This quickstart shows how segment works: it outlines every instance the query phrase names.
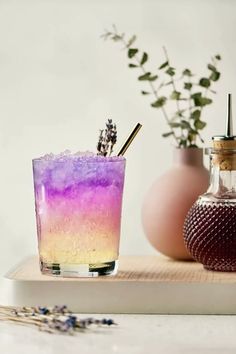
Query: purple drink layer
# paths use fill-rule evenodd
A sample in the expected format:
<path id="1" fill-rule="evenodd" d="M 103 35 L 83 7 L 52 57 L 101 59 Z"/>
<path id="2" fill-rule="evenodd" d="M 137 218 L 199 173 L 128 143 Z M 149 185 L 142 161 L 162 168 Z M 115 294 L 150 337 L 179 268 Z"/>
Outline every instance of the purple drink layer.
<path id="1" fill-rule="evenodd" d="M 92 155 L 87 153 L 83 155 L 79 154 L 55 155 L 46 155 L 41 158 L 33 160 L 34 178 L 34 184 L 36 189 L 44 185 L 48 191 L 60 192 L 61 191 L 66 192 L 68 188 L 82 184 L 89 185 L 106 185 L 116 184 L 119 188 L 119 184 L 122 180 L 124 171 L 123 167 L 125 159 L 122 157 L 107 157 Z M 123 184 L 121 184 L 120 188 L 123 188 Z"/>

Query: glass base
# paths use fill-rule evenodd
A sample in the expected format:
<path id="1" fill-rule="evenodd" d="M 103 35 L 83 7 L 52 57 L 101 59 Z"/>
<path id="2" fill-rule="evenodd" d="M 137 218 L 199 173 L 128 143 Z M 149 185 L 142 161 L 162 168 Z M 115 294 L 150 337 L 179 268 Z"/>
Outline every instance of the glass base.
<path id="1" fill-rule="evenodd" d="M 117 274 L 118 266 L 118 260 L 113 261 L 109 262 L 94 264 L 68 264 L 50 263 L 46 263 L 40 260 L 40 267 L 42 274 L 55 276 L 62 277 L 89 277 L 108 276 L 112 276 Z"/>

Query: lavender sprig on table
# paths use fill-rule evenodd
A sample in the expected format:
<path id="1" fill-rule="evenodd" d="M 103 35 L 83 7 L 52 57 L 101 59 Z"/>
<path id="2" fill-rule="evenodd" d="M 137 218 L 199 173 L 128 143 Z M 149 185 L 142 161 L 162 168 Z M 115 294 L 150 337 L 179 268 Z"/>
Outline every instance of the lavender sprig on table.
<path id="1" fill-rule="evenodd" d="M 73 334 L 79 331 L 83 331 L 87 329 L 92 325 L 101 326 L 108 326 L 115 325 L 115 322 L 111 319 L 96 319 L 92 317 L 85 318 L 81 319 L 76 315 L 74 314 L 65 306 L 43 307 L 22 307 L 0 306 L 0 321 L 7 321 L 9 322 L 38 327 L 42 331 L 50 333 L 56 333 Z"/>
<path id="2" fill-rule="evenodd" d="M 115 143 L 116 145 L 117 139 L 117 134 L 116 123 L 115 125 L 112 121 L 112 119 L 108 119 L 107 124 L 106 122 L 106 127 L 104 130 L 100 130 L 99 140 L 97 146 L 97 154 L 103 156 L 111 156 Z"/>

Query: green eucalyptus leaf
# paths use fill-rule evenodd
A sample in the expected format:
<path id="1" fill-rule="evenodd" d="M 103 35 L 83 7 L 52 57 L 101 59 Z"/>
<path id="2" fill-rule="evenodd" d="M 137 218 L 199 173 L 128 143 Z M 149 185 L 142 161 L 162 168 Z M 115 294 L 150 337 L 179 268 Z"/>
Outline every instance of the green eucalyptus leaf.
<path id="1" fill-rule="evenodd" d="M 190 144 L 189 147 L 198 147 L 195 145 L 196 144 L 191 142 L 195 141 L 197 134 L 198 136 L 198 131 L 191 128 L 188 132 L 187 140 L 188 140 Z"/>
<path id="2" fill-rule="evenodd" d="M 193 86 L 192 83 L 189 82 L 185 82 L 184 85 L 184 89 L 191 90 L 192 86 Z"/>
<path id="3" fill-rule="evenodd" d="M 164 68 L 169 65 L 169 62 L 168 61 L 164 62 L 164 63 L 160 65 L 159 70 L 163 69 Z"/>
<path id="4" fill-rule="evenodd" d="M 200 92 L 198 92 L 191 95 L 192 100 L 193 99 L 195 107 L 196 106 L 202 106 L 201 102 L 202 98 L 202 93 Z"/>
<path id="5" fill-rule="evenodd" d="M 171 94 L 170 98 L 174 100 L 179 100 L 181 95 L 181 92 L 177 91 L 173 91 Z"/>
<path id="6" fill-rule="evenodd" d="M 189 130 L 190 134 L 197 135 L 198 133 L 199 132 L 195 129 L 192 128 Z"/>
<path id="7" fill-rule="evenodd" d="M 219 80 L 220 76 L 220 73 L 217 71 L 214 72 L 213 71 L 209 78 L 211 80 L 215 82 L 215 81 Z"/>
<path id="8" fill-rule="evenodd" d="M 185 69 L 182 74 L 185 76 L 189 76 L 189 77 L 193 76 L 190 70 L 189 69 Z"/>
<path id="9" fill-rule="evenodd" d="M 199 119 L 201 115 L 201 111 L 200 110 L 196 110 L 192 112 L 190 118 L 196 120 L 198 120 Z"/>
<path id="10" fill-rule="evenodd" d="M 159 77 L 156 75 L 152 75 L 154 76 L 150 76 L 148 81 L 154 81 Z"/>
<path id="11" fill-rule="evenodd" d="M 146 73 L 138 77 L 138 80 L 141 81 L 148 81 L 151 75 L 151 73 L 149 72 Z"/>
<path id="12" fill-rule="evenodd" d="M 191 133 L 189 133 L 187 137 L 187 139 L 190 143 L 190 146 L 191 144 L 194 139 L 196 135 Z"/>
<path id="13" fill-rule="evenodd" d="M 174 76 L 175 74 L 175 68 L 171 67 L 169 67 L 165 72 L 170 76 Z"/>
<path id="14" fill-rule="evenodd" d="M 183 139 L 181 139 L 179 144 L 181 148 L 182 147 L 186 147 L 187 145 L 187 140 Z"/>
<path id="15" fill-rule="evenodd" d="M 213 71 L 214 72 L 218 71 L 217 70 L 215 66 L 211 64 L 208 64 L 207 66 L 209 70 Z"/>
<path id="16" fill-rule="evenodd" d="M 163 132 L 162 137 L 166 138 L 164 137 L 168 137 L 174 134 L 174 132 L 169 132 L 168 133 L 164 133 Z"/>
<path id="17" fill-rule="evenodd" d="M 184 129 L 190 129 L 191 128 L 190 123 L 185 120 L 182 120 L 180 124 L 181 128 Z"/>
<path id="18" fill-rule="evenodd" d="M 200 120 L 195 120 L 194 122 L 194 126 L 197 130 L 201 130 L 205 128 L 206 124 L 206 122 L 202 121 L 199 119 Z"/>
<path id="19" fill-rule="evenodd" d="M 181 109 L 176 112 L 176 117 L 182 117 L 185 110 L 181 110 Z"/>
<path id="20" fill-rule="evenodd" d="M 134 68 L 138 67 L 138 65 L 131 63 L 127 66 L 129 66 L 129 68 Z"/>
<path id="21" fill-rule="evenodd" d="M 202 93 L 201 92 L 197 92 L 193 94 L 192 93 L 191 98 L 193 98 L 193 99 L 202 97 Z"/>
<path id="22" fill-rule="evenodd" d="M 155 81 L 158 77 L 157 75 L 153 75 L 149 72 L 146 73 L 138 77 L 138 80 L 141 81 Z"/>
<path id="23" fill-rule="evenodd" d="M 169 125 L 170 127 L 175 128 L 180 128 L 181 126 L 181 124 L 176 122 L 170 122 Z"/>
<path id="24" fill-rule="evenodd" d="M 121 41 L 123 39 L 124 35 L 121 35 L 116 34 L 112 35 L 112 40 L 116 42 Z"/>
<path id="25" fill-rule="evenodd" d="M 146 91 L 141 91 L 142 95 L 147 95 L 151 93 Z"/>
<path id="26" fill-rule="evenodd" d="M 202 107 L 204 106 L 212 103 L 212 99 L 204 97 L 202 97 L 202 93 L 200 92 L 194 94 L 192 94 L 191 97 L 194 101 L 194 105 L 197 106 Z"/>
<path id="27" fill-rule="evenodd" d="M 143 65 L 147 62 L 148 58 L 148 54 L 145 52 L 144 51 L 140 64 Z"/>
<path id="28" fill-rule="evenodd" d="M 212 103 L 213 102 L 212 99 L 204 97 L 203 97 L 201 101 L 202 101 L 202 106 L 204 106 Z"/>
<path id="29" fill-rule="evenodd" d="M 199 81 L 199 85 L 203 87 L 208 88 L 211 84 L 210 80 L 207 78 L 201 78 Z"/>
<path id="30" fill-rule="evenodd" d="M 190 143 L 189 148 L 197 148 L 199 147 L 195 144 L 191 144 Z"/>
<path id="31" fill-rule="evenodd" d="M 128 51 L 128 56 L 129 58 L 133 58 L 138 52 L 138 49 L 136 48 L 129 48 Z"/>
<path id="32" fill-rule="evenodd" d="M 156 100 L 156 101 L 151 104 L 151 106 L 155 108 L 159 108 L 163 106 L 164 106 L 164 105 L 166 102 L 167 98 L 163 96 L 162 96 L 160 97 Z"/>

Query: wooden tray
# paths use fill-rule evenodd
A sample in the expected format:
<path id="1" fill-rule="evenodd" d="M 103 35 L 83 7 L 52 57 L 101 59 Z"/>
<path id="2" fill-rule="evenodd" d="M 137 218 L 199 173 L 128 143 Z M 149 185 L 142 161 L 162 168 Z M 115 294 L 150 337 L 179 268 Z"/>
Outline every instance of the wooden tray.
<path id="1" fill-rule="evenodd" d="M 67 304 L 73 311 L 87 313 L 128 313 L 191 314 L 236 314 L 236 273 L 211 272 L 203 269 L 202 265 L 192 262 L 179 262 L 157 256 L 122 256 L 120 260 L 118 276 L 112 277 L 86 278 L 60 278 L 42 275 L 40 272 L 37 257 L 30 257 L 8 272 L 6 276 L 11 296 L 9 300 L 9 304 L 22 306 L 26 305 L 30 306 L 41 305 Z"/>

